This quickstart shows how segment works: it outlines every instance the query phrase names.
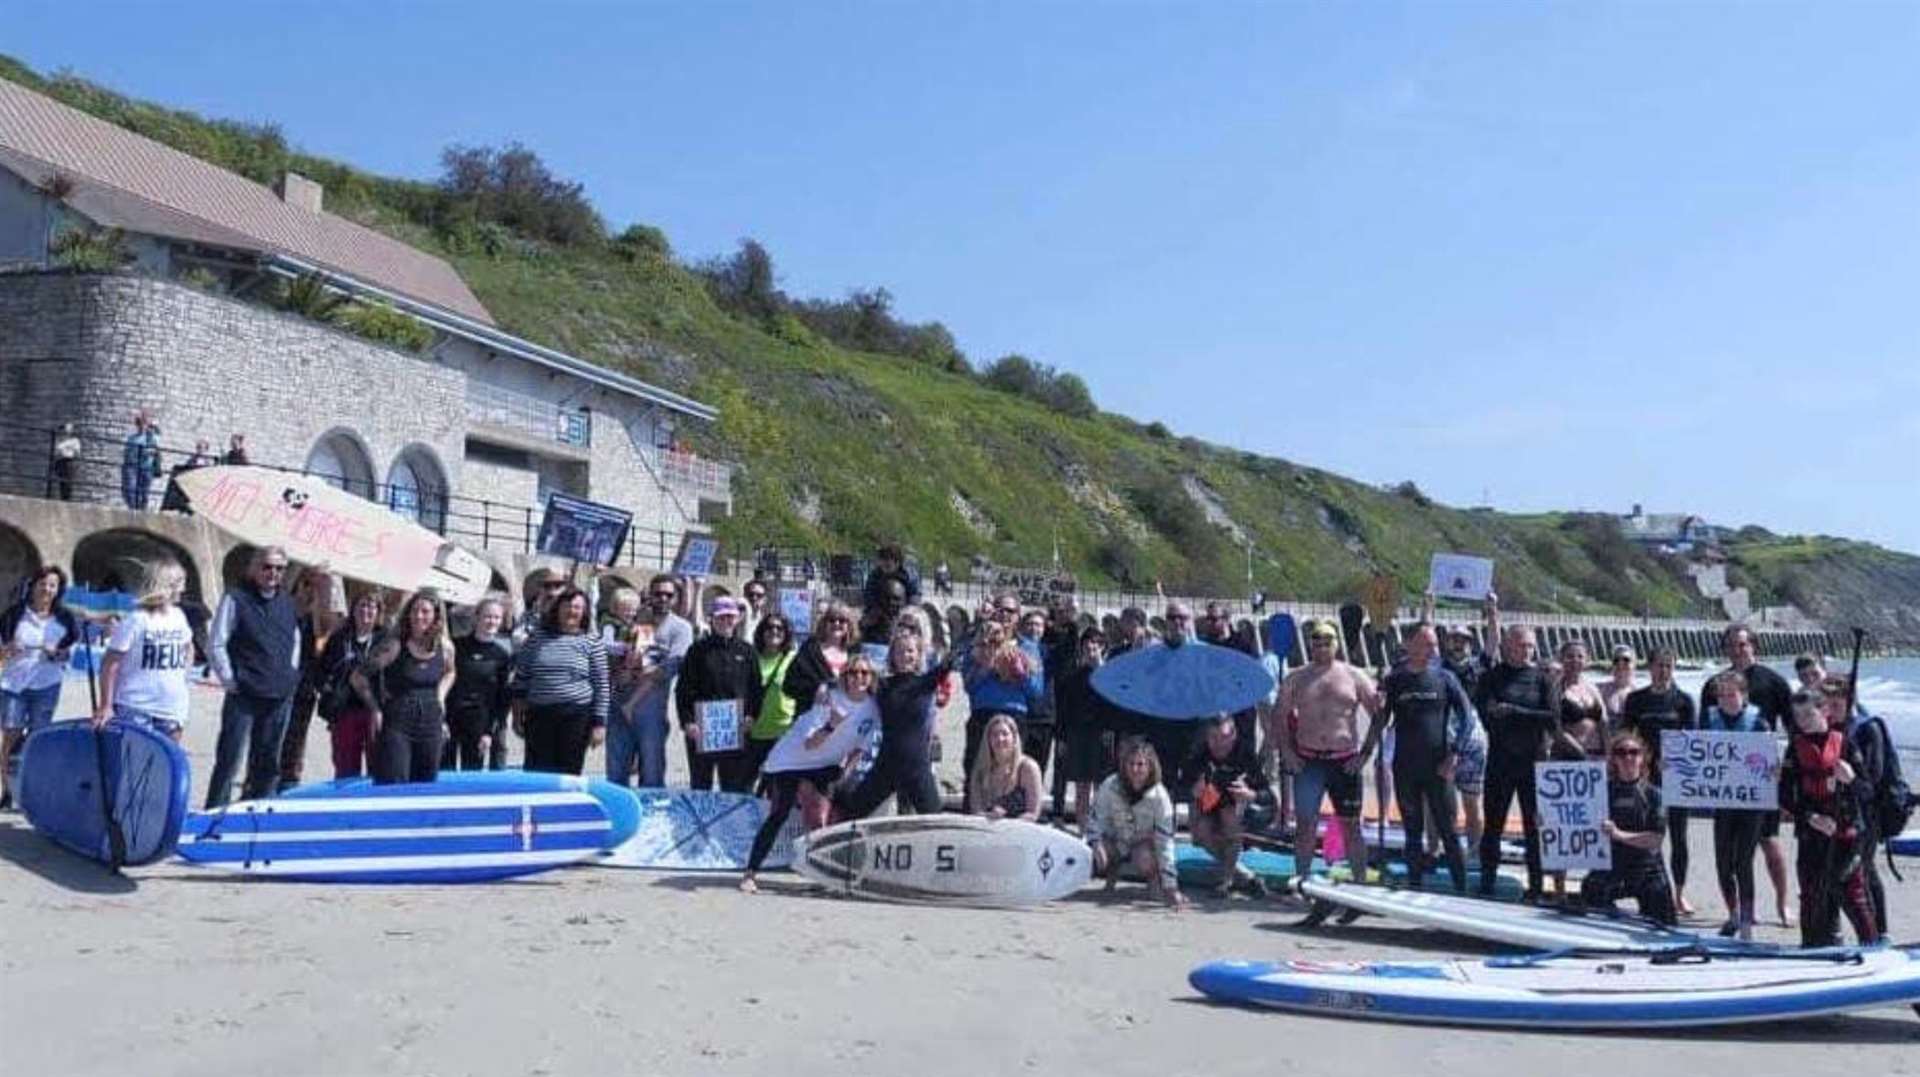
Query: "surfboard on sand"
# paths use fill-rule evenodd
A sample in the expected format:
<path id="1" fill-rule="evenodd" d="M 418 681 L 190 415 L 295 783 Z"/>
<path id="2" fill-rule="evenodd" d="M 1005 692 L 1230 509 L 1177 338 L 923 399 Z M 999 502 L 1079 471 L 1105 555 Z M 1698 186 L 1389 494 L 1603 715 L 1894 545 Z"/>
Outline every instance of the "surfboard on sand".
<path id="1" fill-rule="evenodd" d="M 1484 941 L 1533 950 L 1577 949 L 1596 952 L 1647 952 L 1688 948 L 1750 946 L 1733 940 L 1708 939 L 1635 916 L 1566 911 L 1554 908 L 1495 902 L 1455 894 L 1430 885 L 1426 891 L 1391 889 L 1316 878 L 1299 882 L 1298 893 L 1312 901 Z"/>
<path id="2" fill-rule="evenodd" d="M 1092 686 L 1106 699 L 1124 709 L 1158 718 L 1191 720 L 1248 709 L 1263 701 L 1275 688 L 1275 678 L 1260 661 L 1232 648 L 1192 640 L 1176 647 L 1156 645 L 1122 655 L 1101 666 L 1092 676 Z"/>
<path id="3" fill-rule="evenodd" d="M 182 471 L 175 480 L 188 498 L 194 512 L 237 539 L 254 546 L 283 546 L 290 558 L 308 564 L 323 564 L 345 576 L 401 591 L 432 589 L 448 602 L 465 605 L 480 601 L 492 580 L 492 571 L 478 556 L 378 504 L 338 488 L 320 477 L 283 472 L 261 467 L 221 465 Z"/>
<path id="4" fill-rule="evenodd" d="M 891 817 L 842 823 L 813 832 L 797 843 L 795 868 L 803 877 L 852 895 L 883 900 L 937 904 L 993 906 L 1028 905 L 1066 897 L 1084 886 L 1091 877 L 1092 854 L 1083 842 L 1059 830 L 1019 820 L 992 820 L 977 816 L 940 814 Z"/>
<path id="5" fill-rule="evenodd" d="M 1889 841 L 1889 849 L 1896 855 L 1920 857 L 1920 829 L 1911 829 Z"/>
<path id="6" fill-rule="evenodd" d="M 611 827 L 602 804 L 585 791 L 473 791 L 430 782 L 342 790 L 333 795 L 293 796 L 234 803 L 216 811 L 190 814 L 177 849 L 184 860 L 205 868 L 261 877 L 317 882 L 390 883 L 446 883 L 491 880 L 533 873 L 592 858 L 604 847 Z"/>
<path id="7" fill-rule="evenodd" d="M 1238 862 L 1271 888 L 1284 889 L 1298 881 L 1295 856 L 1289 851 L 1250 848 L 1242 851 Z M 1219 865 L 1211 854 L 1196 845 L 1183 842 L 1176 845 L 1176 871 L 1182 884 L 1215 885 L 1219 882 Z M 1369 868 L 1368 882 L 1404 886 L 1408 881 L 1408 872 L 1404 862 L 1393 860 Z M 1344 862 L 1329 863 L 1317 857 L 1313 865 L 1313 877 L 1351 880 L 1351 868 Z M 1496 898 L 1501 901 L 1516 901 L 1523 891 L 1520 883 L 1509 875 L 1496 876 Z M 1443 867 L 1427 873 L 1424 884 L 1428 892 L 1451 889 L 1450 878 Z M 1467 876 L 1469 889 L 1476 887 L 1480 876 L 1478 869 L 1470 867 Z"/>
<path id="8" fill-rule="evenodd" d="M 642 813 L 640 802 L 633 789 L 602 779 L 560 773 L 531 771 L 513 768 L 494 771 L 440 771 L 434 786 L 447 792 L 504 792 L 583 791 L 594 797 L 606 812 L 609 823 L 607 849 L 619 844 L 633 836 L 638 830 Z M 406 785 L 375 785 L 370 778 L 359 777 L 299 785 L 280 794 L 289 798 L 347 795 L 372 796 L 411 796 Z"/>
<path id="9" fill-rule="evenodd" d="M 594 862 L 600 866 L 682 871 L 745 871 L 752 843 L 765 818 L 769 802 L 757 797 L 731 793 L 680 789 L 643 788 L 635 791 L 641 809 L 635 833 Z M 762 869 L 784 869 L 793 863 L 795 840 L 801 832 L 799 812 L 793 811 L 779 832 Z"/>
<path id="10" fill-rule="evenodd" d="M 82 856 L 113 864 L 107 812 L 125 839 L 123 865 L 153 863 L 173 850 L 188 809 L 190 770 L 187 756 L 170 738 L 143 727 L 113 720 L 96 733 L 85 720 L 54 723 L 32 734 L 25 743 L 17 785 L 21 807 L 29 822 L 43 835 Z"/>
<path id="11" fill-rule="evenodd" d="M 1547 954 L 1476 961 L 1382 962 L 1309 961 L 1218 961 L 1193 969 L 1188 982 L 1204 995 L 1226 1001 L 1315 1014 L 1397 1022 L 1525 1028 L 1630 1030 L 1771 1021 L 1920 1002 L 1920 947 L 1717 951 L 1588 956 Z"/>

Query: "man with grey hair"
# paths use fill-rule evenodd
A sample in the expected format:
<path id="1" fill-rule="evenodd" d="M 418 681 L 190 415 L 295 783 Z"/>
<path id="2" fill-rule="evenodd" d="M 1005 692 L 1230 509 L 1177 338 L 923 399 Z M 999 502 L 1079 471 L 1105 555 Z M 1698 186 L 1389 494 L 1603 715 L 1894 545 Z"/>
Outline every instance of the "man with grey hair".
<path id="1" fill-rule="evenodd" d="M 298 609 L 284 586 L 289 568 L 287 553 L 278 546 L 254 549 L 243 585 L 224 593 L 209 630 L 209 666 L 226 690 L 215 759 L 206 799 L 208 810 L 224 806 L 230 801 L 232 780 L 244 753 L 246 765 L 242 799 L 272 797 L 279 788 L 279 759 L 294 696 L 300 681 L 301 637 Z"/>
<path id="2" fill-rule="evenodd" d="M 1524 830 L 1528 901 L 1539 900 L 1543 875 L 1540 854 L 1534 763 L 1545 758 L 1546 745 L 1559 728 L 1552 678 L 1534 660 L 1536 644 L 1532 628 L 1513 624 L 1500 629 L 1494 595 L 1488 594 L 1489 625 L 1499 641 L 1501 660 L 1481 676 L 1474 703 L 1488 734 L 1488 765 L 1485 783 L 1485 823 L 1480 844 L 1480 892 L 1490 897 L 1500 862 L 1500 845 L 1511 801 L 1518 799 Z"/>

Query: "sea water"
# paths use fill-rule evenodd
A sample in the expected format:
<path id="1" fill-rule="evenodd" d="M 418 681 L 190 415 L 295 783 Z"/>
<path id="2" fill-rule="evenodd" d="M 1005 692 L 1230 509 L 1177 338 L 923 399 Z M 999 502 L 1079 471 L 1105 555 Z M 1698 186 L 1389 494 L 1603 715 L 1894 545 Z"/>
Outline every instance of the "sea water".
<path id="1" fill-rule="evenodd" d="M 1920 773 L 1920 658 L 1862 658 L 1860 673 L 1859 702 L 1871 713 L 1885 720 L 1909 774 Z M 1675 681 L 1697 699 L 1705 680 L 1721 667 L 1710 669 L 1676 671 Z M 1798 685 L 1791 661 L 1766 662 L 1786 679 L 1790 685 Z M 1831 658 L 1828 667 L 1829 673 L 1844 673 L 1848 666 L 1843 658 Z M 1644 673 L 1637 682 L 1645 684 Z"/>

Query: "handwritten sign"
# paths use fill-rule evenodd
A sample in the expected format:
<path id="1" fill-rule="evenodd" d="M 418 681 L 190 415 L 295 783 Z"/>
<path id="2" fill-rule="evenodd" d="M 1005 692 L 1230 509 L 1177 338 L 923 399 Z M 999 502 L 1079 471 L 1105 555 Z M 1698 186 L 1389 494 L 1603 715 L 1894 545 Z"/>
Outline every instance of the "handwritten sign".
<path id="1" fill-rule="evenodd" d="M 1542 865 L 1549 870 L 1604 870 L 1611 867 L 1611 843 L 1601 826 L 1608 818 L 1608 787 L 1604 764 L 1597 762 L 1545 762 L 1535 764 L 1540 850 Z"/>
<path id="2" fill-rule="evenodd" d="M 861 643 L 860 652 L 872 662 L 876 671 L 876 677 L 884 677 L 888 671 L 889 649 L 888 645 L 876 643 Z"/>
<path id="3" fill-rule="evenodd" d="M 288 474 L 250 466 L 214 466 L 183 471 L 176 479 L 197 514 L 234 537 L 253 546 L 282 546 L 291 559 L 310 564 L 325 563 L 340 575 L 389 587 L 412 589 L 423 585 L 445 539 L 372 502 L 341 490 L 320 477 Z"/>
<path id="4" fill-rule="evenodd" d="M 739 750 L 742 746 L 742 726 L 741 705 L 739 700 L 717 700 L 696 703 L 696 713 L 700 726 L 702 753 L 713 753 Z"/>
<path id="5" fill-rule="evenodd" d="M 719 558 L 719 540 L 712 536 L 688 532 L 683 535 L 681 547 L 675 562 L 675 572 L 684 576 L 702 578 L 712 575 Z"/>
<path id="6" fill-rule="evenodd" d="M 1437 598 L 1449 598 L 1473 601 L 1484 601 L 1493 586 L 1494 562 L 1490 559 L 1450 553 L 1434 553 L 1431 558 L 1429 587 Z"/>
<path id="7" fill-rule="evenodd" d="M 812 623 L 812 595 L 807 589 L 781 589 L 779 593 L 779 608 L 781 613 L 791 623 L 793 639 L 797 643 L 810 636 Z"/>
<path id="8" fill-rule="evenodd" d="M 995 592 L 1014 592 L 1024 606 L 1049 606 L 1055 597 L 1075 594 L 1077 583 L 1071 575 L 1050 570 L 1001 567 L 995 567 L 992 576 L 992 587 Z"/>
<path id="9" fill-rule="evenodd" d="M 1663 730 L 1661 737 L 1663 801 L 1670 807 L 1778 810 L 1780 748 L 1771 733 L 1682 730 Z"/>

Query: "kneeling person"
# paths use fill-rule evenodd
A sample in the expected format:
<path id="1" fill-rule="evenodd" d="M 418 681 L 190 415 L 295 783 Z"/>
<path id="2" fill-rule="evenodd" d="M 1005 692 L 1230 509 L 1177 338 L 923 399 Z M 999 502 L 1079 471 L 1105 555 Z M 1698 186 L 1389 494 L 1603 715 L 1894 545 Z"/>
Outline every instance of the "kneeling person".
<path id="1" fill-rule="evenodd" d="M 1236 883 L 1257 896 L 1265 896 L 1265 886 L 1251 871 L 1239 865 L 1243 817 L 1247 805 L 1270 786 L 1251 748 L 1238 738 L 1236 719 L 1223 713 L 1205 723 L 1204 738 L 1191 757 L 1183 773 L 1193 778 L 1191 829 L 1194 843 L 1209 852 L 1220 866 L 1221 876 L 1216 892 L 1224 897 Z"/>
<path id="2" fill-rule="evenodd" d="M 1611 842 L 1611 869 L 1589 873 L 1582 883 L 1582 898 L 1587 907 L 1612 910 L 1615 901 L 1625 897 L 1635 898 L 1640 914 L 1670 927 L 1677 923 L 1674 897 L 1662 864 L 1660 851 L 1665 837 L 1667 820 L 1659 788 L 1649 783 L 1646 776 L 1647 746 L 1635 733 L 1619 733 L 1611 739 L 1609 751 L 1609 817 L 1602 827 Z"/>
<path id="3" fill-rule="evenodd" d="M 1144 738 L 1134 737 L 1123 743 L 1117 754 L 1118 772 L 1106 779 L 1097 793 L 1084 835 L 1092 849 L 1095 872 L 1106 876 L 1106 890 L 1114 890 L 1121 868 L 1130 865 L 1147 877 L 1150 895 L 1177 908 L 1188 903 L 1178 889 L 1174 845 L 1174 804 L 1161 782 L 1161 767 L 1156 751 Z"/>

